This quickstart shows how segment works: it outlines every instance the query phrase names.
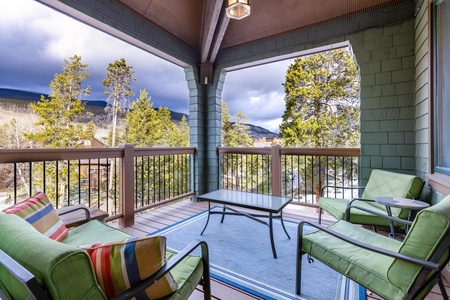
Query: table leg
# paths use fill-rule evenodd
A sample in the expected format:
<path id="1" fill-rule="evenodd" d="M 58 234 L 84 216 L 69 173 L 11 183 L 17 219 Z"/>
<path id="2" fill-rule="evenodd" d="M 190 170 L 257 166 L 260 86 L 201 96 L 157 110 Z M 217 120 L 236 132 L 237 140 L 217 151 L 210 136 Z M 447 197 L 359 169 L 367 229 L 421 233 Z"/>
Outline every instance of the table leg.
<path id="1" fill-rule="evenodd" d="M 282 226 L 284 230 L 284 231 L 289 239 L 291 239 L 285 227 L 283 218 L 282 214 L 282 210 L 280 213 L 280 218 Z"/>
<path id="2" fill-rule="evenodd" d="M 225 215 L 226 207 L 227 206 L 223 205 L 223 212 L 225 213 L 222 214 L 221 223 L 223 223 Z"/>
<path id="3" fill-rule="evenodd" d="M 389 236 L 395 239 L 395 233 L 394 224 L 392 220 L 389 220 L 391 234 L 390 232 Z M 388 216 L 392 217 L 392 214 L 390 206 L 386 206 L 386 209 Z"/>
<path id="4" fill-rule="evenodd" d="M 202 236 L 209 222 L 210 216 L 211 214 L 210 211 L 211 213 L 210 208 L 211 208 L 210 205 L 211 207 L 210 203 L 212 202 L 208 201 L 208 214 L 206 223 L 201 233 Z"/>
<path id="5" fill-rule="evenodd" d="M 273 231 L 273 215 L 270 211 L 269 216 L 269 224 L 270 238 L 271 244 L 273 255 L 276 260 L 277 256 L 277 255 L 274 242 Z"/>

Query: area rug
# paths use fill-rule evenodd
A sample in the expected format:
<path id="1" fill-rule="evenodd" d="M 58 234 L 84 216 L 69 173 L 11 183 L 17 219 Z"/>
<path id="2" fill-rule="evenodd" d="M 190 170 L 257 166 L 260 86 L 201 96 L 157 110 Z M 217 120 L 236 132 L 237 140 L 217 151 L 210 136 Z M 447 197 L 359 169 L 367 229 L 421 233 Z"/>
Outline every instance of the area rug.
<path id="1" fill-rule="evenodd" d="M 297 223 L 285 220 L 285 226 L 292 239 L 288 239 L 282 228 L 279 220 L 274 220 L 274 238 L 278 259 L 273 258 L 270 242 L 268 227 L 243 216 L 226 216 L 224 223 L 220 223 L 221 215 L 211 215 L 208 226 L 202 236 L 200 234 L 206 222 L 207 216 L 207 210 L 170 226 L 152 233 L 151 235 L 163 235 L 167 237 L 167 247 L 177 252 L 196 239 L 205 240 L 209 246 L 211 270 L 211 277 L 250 293 L 263 299 L 306 299 L 310 300 L 319 299 L 366 299 L 366 292 L 365 288 L 341 275 L 327 266 L 317 261 L 310 264 L 304 256 L 302 267 L 302 294 L 299 296 L 295 294 L 295 269 L 297 234 Z M 223 209 L 217 206 L 212 209 Z"/>

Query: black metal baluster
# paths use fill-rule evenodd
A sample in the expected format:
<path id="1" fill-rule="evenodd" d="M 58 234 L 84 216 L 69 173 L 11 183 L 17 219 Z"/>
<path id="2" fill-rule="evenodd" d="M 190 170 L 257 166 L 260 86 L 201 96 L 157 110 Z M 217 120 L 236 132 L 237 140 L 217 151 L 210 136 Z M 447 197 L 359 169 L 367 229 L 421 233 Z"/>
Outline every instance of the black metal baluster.
<path id="1" fill-rule="evenodd" d="M 59 170 L 58 161 L 55 162 L 55 166 L 56 172 L 55 171 L 56 176 L 55 178 L 56 196 L 56 200 L 55 198 L 56 204 L 56 208 L 59 208 L 59 187 L 58 189 L 59 183 L 59 175 L 58 168 Z"/>
<path id="2" fill-rule="evenodd" d="M 67 193 L 68 191 L 67 198 L 67 206 L 70 206 L 71 202 L 70 204 L 70 160 L 67 160 Z"/>

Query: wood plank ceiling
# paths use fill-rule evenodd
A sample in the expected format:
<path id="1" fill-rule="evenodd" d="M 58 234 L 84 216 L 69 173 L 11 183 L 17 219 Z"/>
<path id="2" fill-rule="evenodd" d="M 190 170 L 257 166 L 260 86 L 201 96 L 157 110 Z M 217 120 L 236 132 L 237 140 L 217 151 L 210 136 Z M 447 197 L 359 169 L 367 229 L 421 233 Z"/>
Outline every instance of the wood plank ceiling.
<path id="1" fill-rule="evenodd" d="M 197 50 L 199 54 L 199 60 L 201 64 L 213 65 L 220 50 L 242 45 L 288 33 L 299 29 L 344 17 L 350 17 L 355 14 L 366 12 L 385 6 L 394 5 L 402 2 L 405 0 L 250 0 L 251 10 L 251 16 L 241 20 L 230 20 L 225 15 L 225 9 L 226 1 L 220 0 L 143 0 L 139 1 L 133 0 L 116 0 L 114 1 L 133 11 L 148 22 L 153 23 Z"/>

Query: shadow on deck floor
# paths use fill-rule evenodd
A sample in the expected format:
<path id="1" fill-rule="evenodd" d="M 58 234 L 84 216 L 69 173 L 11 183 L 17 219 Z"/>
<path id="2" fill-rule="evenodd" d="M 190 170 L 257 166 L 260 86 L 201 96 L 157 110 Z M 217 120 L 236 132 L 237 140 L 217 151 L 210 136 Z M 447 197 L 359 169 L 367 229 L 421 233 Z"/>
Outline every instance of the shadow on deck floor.
<path id="1" fill-rule="evenodd" d="M 201 212 L 207 210 L 208 206 L 208 202 L 194 202 L 187 200 L 183 200 L 171 204 L 163 206 L 137 214 L 135 218 L 135 225 L 121 229 L 135 236 L 144 236 L 155 231 L 163 228 Z M 238 300 L 261 299 L 234 287 L 227 285 L 212 278 L 212 299 Z M 299 205 L 289 204 L 283 211 L 283 219 L 298 222 L 305 220 L 313 221 L 317 222 L 317 212 L 315 208 L 304 207 Z M 431 293 L 424 299 L 431 300 L 442 299 L 438 286 L 435 286 Z M 189 299 L 194 300 L 199 300 L 203 299 L 203 293 L 200 286 Z M 332 223 L 334 220 L 331 216 L 325 215 L 321 218 L 324 225 Z M 367 300 L 375 300 L 384 299 L 368 291 L 367 296 Z M 450 285 L 448 281 L 443 279 L 448 293 L 450 294 Z"/>

